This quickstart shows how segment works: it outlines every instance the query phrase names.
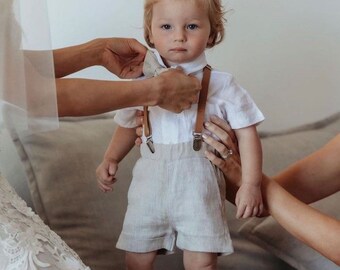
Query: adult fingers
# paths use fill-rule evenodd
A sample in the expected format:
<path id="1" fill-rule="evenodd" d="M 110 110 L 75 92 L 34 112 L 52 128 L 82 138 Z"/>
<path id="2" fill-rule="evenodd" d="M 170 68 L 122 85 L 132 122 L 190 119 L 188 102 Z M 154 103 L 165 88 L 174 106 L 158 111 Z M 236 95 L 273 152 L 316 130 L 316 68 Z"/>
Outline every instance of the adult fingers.
<path id="1" fill-rule="evenodd" d="M 224 160 L 218 157 L 213 153 L 209 151 L 206 151 L 205 154 L 208 159 L 209 160 L 213 163 L 212 164 L 216 165 L 217 167 L 221 169 L 224 165 Z"/>
<path id="2" fill-rule="evenodd" d="M 136 137 L 135 144 L 136 146 L 140 146 L 142 143 L 142 139 L 138 137 L 137 139 Z"/>
<path id="3" fill-rule="evenodd" d="M 221 156 L 228 151 L 228 148 L 222 143 L 216 140 L 210 136 L 206 134 L 203 134 L 202 136 L 205 142 L 209 144 L 211 146 L 218 152 L 222 155 Z"/>
<path id="4" fill-rule="evenodd" d="M 136 124 L 137 126 L 136 131 L 136 135 L 138 136 L 135 141 L 135 145 L 140 146 L 142 143 L 142 139 L 140 138 L 143 134 L 143 126 L 142 128 L 143 122 L 143 115 L 144 115 L 143 111 L 139 110 L 136 113 Z"/>
<path id="5" fill-rule="evenodd" d="M 227 132 L 231 139 L 235 142 L 237 141 L 236 135 L 235 134 L 228 122 L 221 118 L 215 115 L 214 114 L 211 118 L 211 121 L 215 124 L 222 129 Z"/>
<path id="6" fill-rule="evenodd" d="M 135 39 L 128 39 L 128 43 L 132 51 L 144 55 L 146 54 L 147 48 L 145 46 Z"/>
<path id="7" fill-rule="evenodd" d="M 212 116 L 210 122 L 205 122 L 205 125 L 204 123 L 206 129 L 211 132 L 219 138 L 227 148 L 232 150 L 233 151 L 239 153 L 238 149 L 236 136 L 234 132 L 226 121 L 216 116 Z"/>
<path id="8" fill-rule="evenodd" d="M 137 127 L 136 130 L 136 135 L 139 137 L 141 137 L 143 133 L 143 128 L 141 127 Z"/>

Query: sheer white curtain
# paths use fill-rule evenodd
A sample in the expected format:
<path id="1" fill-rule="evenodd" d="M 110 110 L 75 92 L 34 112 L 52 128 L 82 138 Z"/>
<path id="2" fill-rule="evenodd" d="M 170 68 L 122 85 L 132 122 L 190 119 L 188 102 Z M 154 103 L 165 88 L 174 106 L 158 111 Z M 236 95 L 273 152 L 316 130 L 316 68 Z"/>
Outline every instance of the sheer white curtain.
<path id="1" fill-rule="evenodd" d="M 46 0 L 0 0 L 0 103 L 1 113 L 0 122 L 1 132 L 7 129 L 11 135 L 20 140 L 35 133 L 54 129 L 58 127 L 55 84 L 53 66 L 52 52 L 50 48 L 49 26 L 46 9 Z M 45 225 L 42 221 L 15 192 L 0 172 L 0 270 L 36 270 L 40 269 L 57 270 L 84 270 L 89 268 L 84 265 L 72 249 L 67 246 L 65 242 Z M 0 155 L 6 156 L 7 152 L 0 148 Z"/>

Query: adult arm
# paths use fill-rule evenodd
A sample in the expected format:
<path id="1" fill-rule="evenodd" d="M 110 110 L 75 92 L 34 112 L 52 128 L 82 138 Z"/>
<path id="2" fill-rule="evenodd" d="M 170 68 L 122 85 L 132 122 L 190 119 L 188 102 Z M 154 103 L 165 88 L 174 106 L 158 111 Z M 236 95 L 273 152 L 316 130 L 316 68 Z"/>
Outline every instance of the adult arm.
<path id="1" fill-rule="evenodd" d="M 190 108 L 191 104 L 197 102 L 197 95 L 201 87 L 200 83 L 196 78 L 185 75 L 181 70 L 170 70 L 157 77 L 144 80 L 132 81 L 108 81 L 81 79 L 56 79 L 58 107 L 59 116 L 81 116 L 97 114 L 132 106 L 142 105 L 151 106 L 159 106 L 170 111 L 178 113 L 186 109 Z"/>
<path id="2" fill-rule="evenodd" d="M 308 201 L 322 198 L 332 193 L 339 191 L 339 173 L 340 167 L 331 165 L 327 162 L 328 158 L 336 160 L 335 164 L 339 164 L 339 158 L 336 153 L 339 153 L 339 134 L 321 149 L 298 163 L 304 165 L 299 169 L 288 169 L 289 174 L 281 173 L 279 179 L 279 183 L 270 179 L 268 176 L 263 175 L 262 184 L 262 192 L 267 210 L 287 231 L 337 264 L 340 265 L 340 237 L 333 237 L 340 234 L 340 222 L 332 217 L 326 215 L 297 199 L 282 187 L 279 185 L 282 183 L 292 189 L 294 189 L 294 185 L 287 177 L 298 179 L 297 187 L 300 192 L 294 192 L 297 196 L 304 198 L 301 193 L 305 193 L 304 187 L 314 195 L 307 197 Z M 221 153 L 225 152 L 226 147 L 234 150 L 234 154 L 226 160 L 221 159 L 211 152 L 206 153 L 208 159 L 222 170 L 234 193 L 241 184 L 241 165 L 235 142 L 235 138 L 226 122 L 214 116 L 205 127 L 220 138 L 221 143 L 207 135 L 204 136 L 207 143 Z M 308 172 L 318 156 L 321 158 L 326 158 L 326 162 L 319 168 L 320 173 L 311 178 Z M 230 200 L 236 195 L 230 193 Z M 299 177 L 295 176 L 294 172 L 298 173 Z M 319 193 L 314 190 L 321 190 Z M 313 181 L 318 183 L 316 186 Z M 306 172 L 300 173 L 305 170 Z"/>
<path id="3" fill-rule="evenodd" d="M 114 38 L 109 39 L 97 39 L 84 44 L 60 49 L 53 51 L 55 67 L 56 81 L 59 116 L 82 116 L 102 113 L 126 107 L 140 105 L 155 106 L 157 105 L 163 108 L 177 113 L 190 107 L 192 103 L 196 102 L 201 87 L 200 83 L 195 77 L 185 75 L 181 70 L 172 70 L 162 73 L 159 77 L 136 82 L 137 81 L 108 81 L 81 79 L 76 78 L 60 79 L 60 78 L 90 66 L 99 65 L 103 66 L 121 78 L 131 78 L 140 76 L 142 73 L 142 64 L 146 50 L 144 46 L 134 39 Z"/>
<path id="4" fill-rule="evenodd" d="M 134 39 L 122 38 L 98 38 L 83 44 L 63 48 L 54 50 L 53 53 L 55 73 L 56 78 L 60 78 L 89 67 L 98 65 L 102 66 L 120 78 L 135 78 L 141 76 L 142 72 L 142 65 L 146 52 L 146 47 Z"/>
<path id="5" fill-rule="evenodd" d="M 340 190 L 340 133 L 336 137 L 331 140 L 324 146 L 315 152 L 301 160 L 293 164 L 272 178 L 276 181 L 289 192 L 300 200 L 306 203 L 311 203 L 328 196 Z"/>
<path id="6" fill-rule="evenodd" d="M 278 223 L 290 233 L 297 238 L 337 264 L 340 265 L 340 238 L 336 236 L 340 236 L 340 221 L 324 214 L 299 200 L 292 195 L 278 184 L 277 182 L 270 179 L 264 175 L 262 185 L 262 192 L 268 211 Z"/>

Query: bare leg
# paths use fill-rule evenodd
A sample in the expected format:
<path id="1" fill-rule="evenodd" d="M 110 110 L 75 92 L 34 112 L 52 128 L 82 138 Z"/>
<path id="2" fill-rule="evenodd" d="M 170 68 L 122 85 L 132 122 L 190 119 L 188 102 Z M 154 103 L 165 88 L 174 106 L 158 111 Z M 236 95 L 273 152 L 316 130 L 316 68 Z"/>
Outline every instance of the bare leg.
<path id="1" fill-rule="evenodd" d="M 184 255 L 183 259 L 184 263 L 184 266 L 186 270 L 216 270 L 217 268 L 217 254 L 215 253 L 195 252 L 184 250 Z"/>
<path id="2" fill-rule="evenodd" d="M 126 252 L 126 269 L 129 270 L 151 270 L 153 269 L 153 265 L 157 253 L 154 251 L 155 252 L 141 253 Z"/>

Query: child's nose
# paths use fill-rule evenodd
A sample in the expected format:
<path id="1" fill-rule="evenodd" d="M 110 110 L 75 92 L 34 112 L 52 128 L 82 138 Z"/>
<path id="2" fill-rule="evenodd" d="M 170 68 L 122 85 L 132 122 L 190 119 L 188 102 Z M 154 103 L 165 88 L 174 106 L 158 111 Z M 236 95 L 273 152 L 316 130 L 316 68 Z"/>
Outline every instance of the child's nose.
<path id="1" fill-rule="evenodd" d="M 186 41 L 185 32 L 183 29 L 179 29 L 177 30 L 176 30 L 174 38 L 174 41 L 178 42 L 182 42 Z"/>

